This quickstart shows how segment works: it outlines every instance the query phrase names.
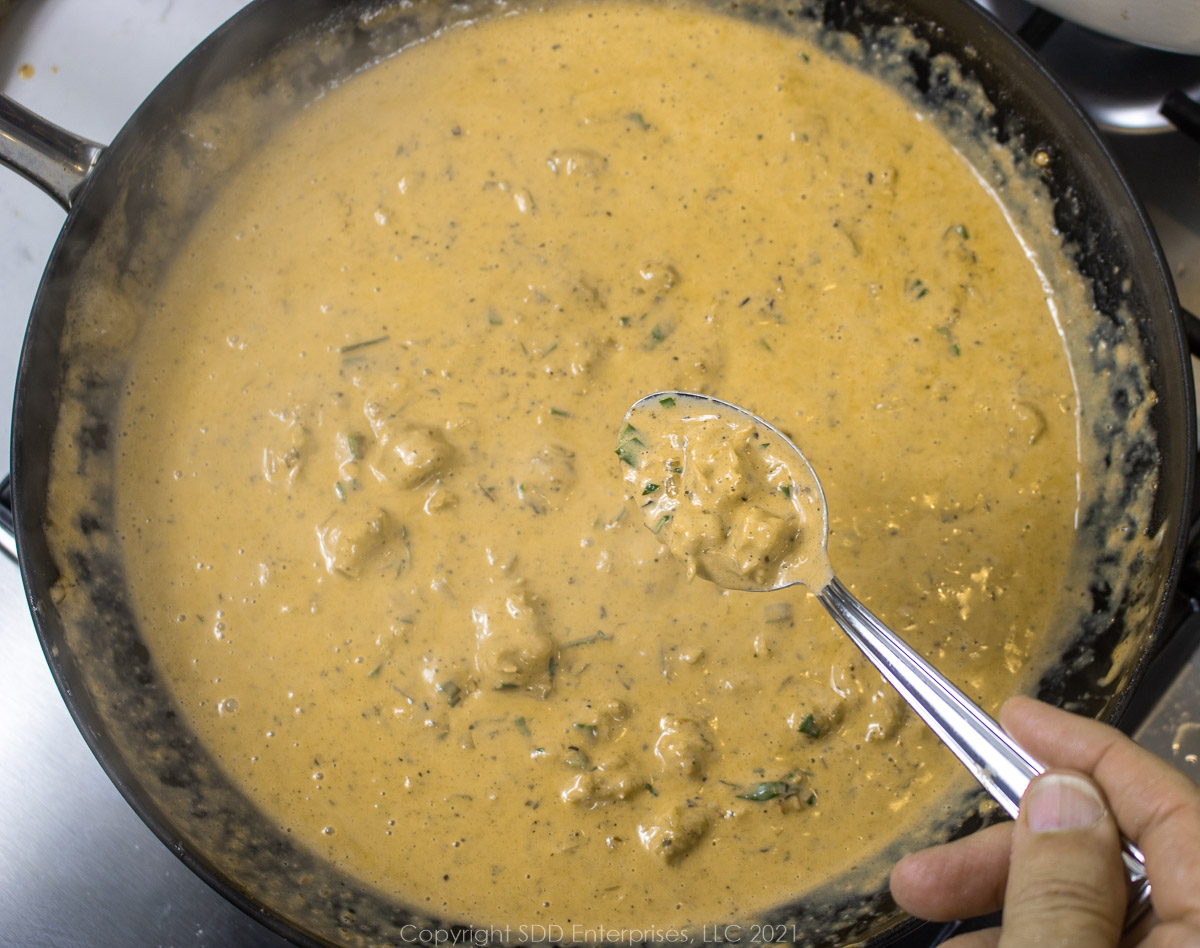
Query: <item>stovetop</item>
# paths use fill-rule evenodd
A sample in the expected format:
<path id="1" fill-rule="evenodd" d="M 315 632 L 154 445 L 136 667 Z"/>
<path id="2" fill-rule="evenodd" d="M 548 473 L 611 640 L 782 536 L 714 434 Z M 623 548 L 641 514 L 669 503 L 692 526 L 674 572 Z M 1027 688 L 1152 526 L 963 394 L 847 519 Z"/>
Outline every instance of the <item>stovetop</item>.
<path id="1" fill-rule="evenodd" d="M 30 620 L 8 538 L 0 532 L 0 663 L 6 682 L 0 690 L 0 942 L 0 948 L 122 948 L 140 946 L 281 948 L 285 942 L 215 894 L 150 833 L 111 785 L 77 731 L 52 681 Z M 16 0 L 14 11 L 4 16 L 13 0 L 0 0 L 0 90 L 67 128 L 101 142 L 108 141 L 156 83 L 191 48 L 242 5 L 243 0 L 179 3 L 169 0 Z M 1167 87 L 1180 87 L 1200 98 L 1200 59 L 1151 53 L 1064 24 L 1052 32 L 1042 49 L 1052 67 L 1066 69 L 1084 41 L 1084 60 L 1130 63 L 1117 68 L 1085 69 L 1074 92 L 1093 109 L 1100 125 L 1132 124 L 1133 131 L 1111 132 L 1108 139 L 1160 235 L 1184 306 L 1200 313 L 1200 144 L 1165 127 L 1156 107 Z M 12 173 L 0 174 L 0 444 L 7 444 L 19 344 L 41 272 L 64 217 L 56 204 Z M 1153 712 L 1155 724 L 1135 732 L 1140 742 L 1200 779 L 1200 617 L 1182 620 L 1159 665 L 1184 674 L 1154 678 L 1137 713 Z M 1016 31 L 1035 10 L 1022 0 L 978 0 Z M 1111 77 L 1150 76 L 1132 106 L 1114 103 Z M 1185 592 L 1178 612 L 1185 618 L 1200 598 L 1200 583 Z M 931 927 L 911 943 L 934 944 L 942 933 Z"/>

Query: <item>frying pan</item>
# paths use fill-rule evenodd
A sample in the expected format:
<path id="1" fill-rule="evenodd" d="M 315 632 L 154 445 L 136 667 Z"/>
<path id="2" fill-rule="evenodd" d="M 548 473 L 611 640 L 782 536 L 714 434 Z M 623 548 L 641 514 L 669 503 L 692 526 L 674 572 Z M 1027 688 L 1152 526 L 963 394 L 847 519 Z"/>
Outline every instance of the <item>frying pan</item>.
<path id="1" fill-rule="evenodd" d="M 110 362 L 81 360 L 64 340 L 80 274 L 100 246 L 112 255 L 115 290 L 123 272 L 154 273 L 225 172 L 199 145 L 193 115 L 219 106 L 226 84 L 236 78 L 300 103 L 382 55 L 481 10 L 481 3 L 410 5 L 385 18 L 366 0 L 258 0 L 203 43 L 153 92 L 107 149 L 90 145 L 33 118 L 6 100 L 0 106 L 0 131 L 29 151 L 3 154 L 71 209 L 45 271 L 22 352 L 14 404 L 11 502 L 23 579 L 50 667 L 79 728 L 120 791 L 162 840 L 215 888 L 299 945 L 411 944 L 418 930 L 470 938 L 468 928 L 421 917 L 323 862 L 271 827 L 191 732 L 142 641 L 109 525 L 112 416 L 120 389 L 120 346 Z M 984 139 L 1000 143 L 1046 184 L 1062 242 L 1092 285 L 1099 318 L 1082 329 L 1095 372 L 1113 372 L 1103 353 L 1122 343 L 1135 346 L 1146 368 L 1146 378 L 1115 372 L 1105 411 L 1129 417 L 1142 410 L 1148 418 L 1147 439 L 1104 459 L 1118 486 L 1086 513 L 1083 528 L 1105 537 L 1119 532 L 1134 496 L 1151 495 L 1150 514 L 1135 530 L 1158 540 L 1153 552 L 1133 562 L 1127 585 L 1092 584 L 1093 615 L 1076 629 L 1070 647 L 1039 684 L 1039 696 L 1100 718 L 1119 716 L 1158 637 L 1182 556 L 1195 450 L 1190 371 L 1171 280 L 1148 223 L 1090 124 L 1030 55 L 982 12 L 962 0 L 816 0 L 788 5 L 739 5 L 738 13 L 786 26 L 789 21 L 818 21 L 832 37 L 849 32 L 869 50 L 889 48 L 899 21 L 920 40 L 901 52 L 906 92 Z M 70 423 L 80 462 L 96 473 L 85 544 L 70 554 L 86 609 L 66 609 L 45 532 L 50 449 L 56 427 Z M 769 920 L 802 923 L 816 944 L 872 937 L 882 945 L 903 926 L 885 892 L 843 894 L 833 879 L 827 891 L 771 913 Z M 190 201 L 169 205 L 154 183 L 166 164 L 191 177 Z M 958 71 L 985 90 L 992 107 L 973 106 Z M 979 824 L 973 799 L 964 799 L 958 833 Z M 52 160 L 36 168 L 30 156 Z"/>

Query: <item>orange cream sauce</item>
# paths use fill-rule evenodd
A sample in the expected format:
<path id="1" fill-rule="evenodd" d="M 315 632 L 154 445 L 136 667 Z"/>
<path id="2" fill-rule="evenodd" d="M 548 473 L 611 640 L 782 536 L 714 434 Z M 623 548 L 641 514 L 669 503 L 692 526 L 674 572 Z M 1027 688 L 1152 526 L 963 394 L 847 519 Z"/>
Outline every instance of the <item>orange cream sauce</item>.
<path id="1" fill-rule="evenodd" d="M 616 444 L 623 413 L 638 396 L 668 387 L 704 391 L 747 406 L 803 443 L 831 496 L 830 557 L 845 584 L 986 707 L 1033 684 L 1048 647 L 1072 548 L 1077 488 L 1076 400 L 1049 293 L 998 199 L 928 120 L 899 95 L 796 38 L 704 11 L 618 2 L 529 11 L 454 28 L 375 66 L 316 101 L 234 174 L 182 248 L 139 335 L 122 415 L 119 520 L 135 603 L 156 660 L 202 738 L 278 826 L 382 890 L 435 917 L 491 925 L 669 927 L 749 917 L 833 878 L 875 866 L 884 843 L 937 820 L 958 767 L 799 588 L 764 598 L 691 581 L 626 499 Z"/>

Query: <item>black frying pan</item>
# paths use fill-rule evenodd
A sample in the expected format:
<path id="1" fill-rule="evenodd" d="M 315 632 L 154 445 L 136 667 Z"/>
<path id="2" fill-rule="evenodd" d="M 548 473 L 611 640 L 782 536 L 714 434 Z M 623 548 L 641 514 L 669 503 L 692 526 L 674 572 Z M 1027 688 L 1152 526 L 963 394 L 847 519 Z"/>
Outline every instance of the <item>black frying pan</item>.
<path id="1" fill-rule="evenodd" d="M 210 102 L 230 76 L 265 83 L 292 82 L 300 98 L 442 24 L 478 12 L 480 4 L 418 4 L 367 29 L 358 18 L 379 4 L 362 0 L 258 0 L 205 42 L 150 96 L 88 173 L 93 151 L 44 127 L 34 127 L 32 139 L 81 168 L 67 169 L 57 197 L 72 208 L 44 275 L 24 345 L 15 398 L 11 503 L 23 577 L 49 664 L 79 728 L 116 785 L 151 828 L 191 867 L 225 895 L 300 945 L 411 944 L 420 926 L 453 930 L 444 920 L 423 919 L 318 860 L 269 826 L 191 733 L 151 661 L 127 601 L 125 577 L 110 542 L 109 470 L 120 375 L 109 367 L 72 364 L 61 345 L 76 274 L 93 243 L 114 241 L 130 249 L 121 265 L 152 270 L 160 261 L 144 250 L 143 222 L 165 216 L 154 174 L 169 159 L 195 174 L 191 205 L 175 209 L 164 233 L 182 232 L 220 176 L 208 174 L 181 126 L 190 107 Z M 906 53 L 909 90 L 930 106 L 951 110 L 977 134 L 1009 146 L 1021 166 L 1035 161 L 1053 197 L 1056 225 L 1092 287 L 1101 318 L 1086 328 L 1096 371 L 1104 370 L 1105 341 L 1132 340 L 1149 366 L 1153 436 L 1141 449 L 1105 459 L 1124 485 L 1089 510 L 1085 529 L 1108 531 L 1123 518 L 1127 498 L 1145 489 L 1154 491 L 1153 514 L 1136 528 L 1162 537 L 1156 553 L 1134 564 L 1136 574 L 1124 591 L 1093 583 L 1094 615 L 1077 629 L 1072 646 L 1039 685 L 1040 696 L 1097 717 L 1115 719 L 1127 700 L 1160 631 L 1183 550 L 1195 444 L 1190 369 L 1169 274 L 1145 218 L 1092 127 L 1025 49 L 966 0 L 814 0 L 792 4 L 737 5 L 739 14 L 775 22 L 818 21 L 833 35 L 847 31 L 872 46 L 888 45 L 896 21 L 911 27 L 927 48 Z M 66 624 L 55 603 L 59 566 L 50 555 L 44 531 L 50 447 L 64 398 L 83 396 L 88 409 L 73 431 L 81 462 L 97 473 L 87 529 L 95 540 L 72 553 L 72 567 L 90 599 L 88 620 Z M 814 944 L 873 936 L 881 945 L 904 926 L 884 892 L 840 894 L 831 890 L 772 914 L 770 921 L 797 921 L 813 931 Z M 987 92 L 995 111 L 964 109 L 960 87 L 938 57 L 946 53 Z M 1140 379 L 1120 378 L 1107 395 L 1118 412 L 1150 400 Z M 308 37 L 338 36 L 337 62 L 303 53 Z M 0 122 L 30 130 L 30 119 L 5 104 Z M 964 800 L 959 833 L 978 825 L 972 800 Z"/>

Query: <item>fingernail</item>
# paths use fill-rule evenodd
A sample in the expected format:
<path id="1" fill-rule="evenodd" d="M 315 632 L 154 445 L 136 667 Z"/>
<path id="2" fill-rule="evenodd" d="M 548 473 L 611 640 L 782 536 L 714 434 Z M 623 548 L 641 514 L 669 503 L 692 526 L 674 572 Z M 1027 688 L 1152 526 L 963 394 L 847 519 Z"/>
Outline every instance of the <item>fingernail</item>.
<path id="1" fill-rule="evenodd" d="M 1082 829 L 1094 825 L 1105 812 L 1105 806 L 1094 786 L 1089 781 L 1073 775 L 1052 773 L 1044 775 L 1034 780 L 1027 791 L 1023 803 L 1029 828 L 1035 833 Z"/>

